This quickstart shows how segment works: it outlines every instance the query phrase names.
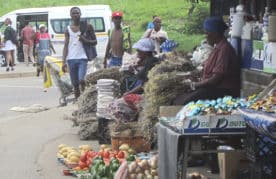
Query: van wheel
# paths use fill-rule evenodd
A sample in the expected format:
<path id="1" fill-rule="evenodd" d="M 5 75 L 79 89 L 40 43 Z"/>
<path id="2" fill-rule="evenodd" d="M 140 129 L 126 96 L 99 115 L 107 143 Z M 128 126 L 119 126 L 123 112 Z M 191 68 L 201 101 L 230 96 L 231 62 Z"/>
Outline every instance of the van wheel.
<path id="1" fill-rule="evenodd" d="M 5 56 L 2 54 L 0 54 L 0 63 L 1 67 L 5 67 L 7 64 L 6 63 Z"/>

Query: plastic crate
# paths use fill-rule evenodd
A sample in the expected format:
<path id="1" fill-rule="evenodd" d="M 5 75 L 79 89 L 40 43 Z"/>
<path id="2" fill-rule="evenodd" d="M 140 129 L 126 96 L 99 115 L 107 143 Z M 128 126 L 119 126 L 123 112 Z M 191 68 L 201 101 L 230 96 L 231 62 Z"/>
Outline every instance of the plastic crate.
<path id="1" fill-rule="evenodd" d="M 247 127 L 247 130 L 245 142 L 245 148 L 247 157 L 251 162 L 251 168 L 250 166 L 251 172 L 251 178 L 258 179 L 271 179 L 276 178 L 276 140 L 272 140 L 271 138 L 267 137 L 256 132 L 256 131 L 249 127 Z"/>
<path id="2" fill-rule="evenodd" d="M 250 69 L 253 69 L 263 71 L 263 61 L 262 60 L 258 60 L 253 58 L 251 60 L 251 64 Z"/>

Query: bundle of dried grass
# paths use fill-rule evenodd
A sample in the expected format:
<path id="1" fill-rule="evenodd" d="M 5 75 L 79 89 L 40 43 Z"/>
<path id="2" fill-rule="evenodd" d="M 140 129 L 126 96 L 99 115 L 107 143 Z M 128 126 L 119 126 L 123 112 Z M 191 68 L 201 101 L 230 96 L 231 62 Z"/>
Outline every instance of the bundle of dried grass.
<path id="1" fill-rule="evenodd" d="M 97 80 L 102 79 L 112 79 L 116 80 L 120 82 L 122 81 L 122 72 L 119 71 L 119 68 L 104 68 L 106 69 L 102 69 L 93 73 L 87 75 L 86 78 L 86 83 L 89 85 L 93 85 L 97 84 Z"/>
<path id="2" fill-rule="evenodd" d="M 178 94 L 182 94 L 187 91 L 187 87 L 183 86 L 182 82 L 185 78 L 180 75 L 176 74 L 180 72 L 185 72 L 192 71 L 195 69 L 191 62 L 184 58 L 176 58 L 172 56 L 171 59 L 164 61 L 160 64 L 156 65 L 148 74 L 148 81 L 145 85 L 144 90 L 144 98 L 146 103 L 143 112 L 143 120 L 140 120 L 141 125 L 144 132 L 144 136 L 150 143 L 153 137 L 154 127 L 158 120 L 159 108 L 161 106 L 167 105 L 171 105 L 172 102 Z"/>
<path id="3" fill-rule="evenodd" d="M 78 109 L 75 113 L 75 115 L 78 119 L 79 122 L 81 122 L 90 118 L 90 116 L 94 117 L 97 109 L 97 90 L 95 85 L 91 85 L 93 86 L 88 86 L 85 91 L 81 94 L 77 101 Z"/>

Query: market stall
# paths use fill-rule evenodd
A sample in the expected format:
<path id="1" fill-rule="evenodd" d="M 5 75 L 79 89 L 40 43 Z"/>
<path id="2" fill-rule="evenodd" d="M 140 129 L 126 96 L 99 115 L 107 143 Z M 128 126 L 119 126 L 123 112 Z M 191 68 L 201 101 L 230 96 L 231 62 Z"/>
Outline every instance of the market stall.
<path id="1" fill-rule="evenodd" d="M 176 116 L 172 114 L 167 116 L 163 114 L 162 115 L 159 120 L 160 123 L 158 131 L 159 161 L 159 174 L 160 178 L 187 178 L 186 174 L 187 170 L 188 160 L 190 159 L 190 155 L 195 154 L 212 153 L 214 157 L 219 152 L 230 152 L 233 150 L 227 150 L 223 149 L 218 152 L 217 147 L 221 145 L 231 146 L 236 151 L 242 150 L 242 146 L 241 139 L 245 138 L 246 130 L 245 132 L 246 126 L 243 117 L 237 113 L 237 108 L 243 106 L 243 107 L 248 106 L 253 98 L 247 100 L 243 99 L 233 99 L 230 97 L 224 97 L 226 98 L 209 101 L 202 101 L 202 100 L 188 104 L 181 109 Z M 236 170 L 231 177 L 233 178 L 237 177 L 238 173 Z M 211 169 L 215 174 L 216 170 L 215 163 Z M 216 156 L 215 158 L 212 160 L 216 160 Z"/>

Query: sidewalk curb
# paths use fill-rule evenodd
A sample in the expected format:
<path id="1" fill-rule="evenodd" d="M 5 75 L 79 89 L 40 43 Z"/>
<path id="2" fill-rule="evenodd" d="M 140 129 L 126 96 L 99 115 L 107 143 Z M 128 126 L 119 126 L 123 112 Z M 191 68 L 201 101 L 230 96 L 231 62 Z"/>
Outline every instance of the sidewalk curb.
<path id="1" fill-rule="evenodd" d="M 36 75 L 36 72 L 25 72 L 11 73 L 8 72 L 4 74 L 0 74 L 0 79 L 8 78 L 12 78 L 27 77 L 31 77 Z"/>

